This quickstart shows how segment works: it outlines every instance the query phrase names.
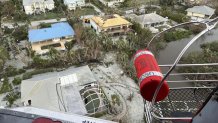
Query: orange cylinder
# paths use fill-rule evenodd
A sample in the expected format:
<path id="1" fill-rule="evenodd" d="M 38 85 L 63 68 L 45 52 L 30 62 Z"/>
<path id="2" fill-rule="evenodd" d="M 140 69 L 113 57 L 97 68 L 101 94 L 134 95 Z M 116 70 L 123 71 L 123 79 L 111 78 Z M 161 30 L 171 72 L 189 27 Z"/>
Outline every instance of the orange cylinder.
<path id="1" fill-rule="evenodd" d="M 145 49 L 146 50 L 139 50 L 134 56 L 134 64 L 137 74 L 137 78 L 139 79 L 140 89 L 141 94 L 144 99 L 148 101 L 152 101 L 153 96 L 158 86 L 163 78 L 163 76 L 158 65 L 156 60 L 154 56 L 150 51 Z M 168 85 L 166 81 L 165 80 L 159 92 L 155 101 L 160 101 L 164 99 L 168 94 L 169 93 L 169 89 Z"/>

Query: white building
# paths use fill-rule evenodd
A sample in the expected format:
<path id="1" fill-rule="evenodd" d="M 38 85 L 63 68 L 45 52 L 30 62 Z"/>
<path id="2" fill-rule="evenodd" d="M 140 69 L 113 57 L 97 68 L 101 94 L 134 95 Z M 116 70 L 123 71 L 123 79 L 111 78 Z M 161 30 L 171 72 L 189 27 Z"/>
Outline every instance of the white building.
<path id="1" fill-rule="evenodd" d="M 64 0 L 64 4 L 68 7 L 69 10 L 74 10 L 78 7 L 86 6 L 85 5 L 85 0 Z"/>
<path id="2" fill-rule="evenodd" d="M 192 21 L 202 21 L 206 19 L 209 19 L 213 14 L 214 16 L 215 11 L 216 10 L 207 6 L 195 6 L 191 8 L 189 8 L 185 11 L 187 11 L 187 16 L 188 16 L 190 17 Z"/>
<path id="3" fill-rule="evenodd" d="M 123 2 L 125 1 L 123 0 L 99 0 L 100 2 L 106 6 L 110 7 L 114 7 L 118 5 Z"/>
<path id="4" fill-rule="evenodd" d="M 100 112 L 107 111 L 107 107 L 108 103 L 103 102 L 105 95 L 99 87 L 96 79 L 89 67 L 87 66 L 83 66 L 75 68 L 72 67 L 60 72 L 53 72 L 37 75 L 32 78 L 27 80 L 23 80 L 21 84 L 21 101 L 25 105 L 34 106 L 32 107 L 39 108 L 53 111 L 62 112 L 67 112 L 75 114 L 84 115 L 91 115 Z"/>
<path id="5" fill-rule="evenodd" d="M 155 13 L 151 13 L 147 14 L 139 15 L 139 16 L 135 14 L 129 14 L 125 16 L 128 18 L 129 18 L 134 21 L 140 24 L 142 28 L 146 28 L 146 27 L 150 29 L 153 33 L 157 33 L 158 31 L 158 29 L 156 29 L 157 27 L 164 26 L 169 26 L 167 25 L 168 19 L 161 16 Z"/>
<path id="6" fill-rule="evenodd" d="M 31 14 L 35 13 L 46 12 L 46 10 L 50 10 L 54 9 L 54 1 L 52 0 L 23 0 L 23 4 L 24 8 L 26 14 Z"/>

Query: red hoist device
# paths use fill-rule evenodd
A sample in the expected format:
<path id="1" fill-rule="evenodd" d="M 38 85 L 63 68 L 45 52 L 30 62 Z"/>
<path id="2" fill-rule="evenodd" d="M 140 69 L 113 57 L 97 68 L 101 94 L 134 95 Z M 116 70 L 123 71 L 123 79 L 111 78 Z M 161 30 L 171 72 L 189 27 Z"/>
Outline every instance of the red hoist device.
<path id="1" fill-rule="evenodd" d="M 149 50 L 146 49 L 137 51 L 134 57 L 134 64 L 137 74 L 137 78 L 139 79 L 140 89 L 141 94 L 144 99 L 148 101 L 152 101 L 152 99 L 157 88 L 163 78 L 163 76 L 158 65 L 156 60 L 154 56 Z M 168 85 L 166 81 L 164 81 L 164 82 L 158 93 L 155 102 L 160 101 L 164 99 L 168 94 L 169 93 L 169 89 Z"/>

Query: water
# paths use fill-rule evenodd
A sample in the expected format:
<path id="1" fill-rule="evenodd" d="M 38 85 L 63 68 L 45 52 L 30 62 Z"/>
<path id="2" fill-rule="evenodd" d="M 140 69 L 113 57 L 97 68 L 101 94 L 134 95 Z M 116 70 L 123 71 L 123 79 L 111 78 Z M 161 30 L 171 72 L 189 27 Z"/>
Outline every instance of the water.
<path id="1" fill-rule="evenodd" d="M 165 49 L 161 50 L 158 57 L 157 55 L 157 58 L 158 64 L 162 65 L 165 64 L 173 64 L 175 60 L 181 51 L 185 46 L 194 36 L 189 36 L 191 37 L 180 40 L 169 42 Z M 200 38 L 188 49 L 184 55 L 185 56 L 187 56 L 190 52 L 194 52 L 201 51 L 200 45 L 206 43 L 212 42 L 214 41 L 218 41 L 218 29 L 215 29 L 207 33 Z M 185 83 L 181 85 L 177 83 L 172 84 L 171 82 L 170 86 L 173 87 L 190 86 L 190 84 Z M 178 77 L 170 77 L 170 80 L 184 80 L 184 78 L 180 76 L 176 76 Z M 165 73 L 166 73 L 169 68 L 161 68 L 162 72 Z M 175 73 L 175 72 L 176 71 L 172 72 Z"/>

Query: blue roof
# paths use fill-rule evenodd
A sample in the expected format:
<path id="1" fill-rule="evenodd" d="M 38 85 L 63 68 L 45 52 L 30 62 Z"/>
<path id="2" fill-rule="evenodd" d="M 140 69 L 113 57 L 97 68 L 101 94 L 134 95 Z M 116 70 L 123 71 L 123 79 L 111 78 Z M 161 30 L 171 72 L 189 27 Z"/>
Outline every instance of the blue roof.
<path id="1" fill-rule="evenodd" d="M 32 42 L 32 43 L 41 41 L 46 40 L 57 38 L 59 38 L 67 36 L 73 36 L 75 34 L 73 28 L 66 22 L 62 22 L 60 23 L 56 23 L 51 25 L 51 27 L 47 28 L 39 29 L 29 30 L 28 35 L 29 41 Z"/>

